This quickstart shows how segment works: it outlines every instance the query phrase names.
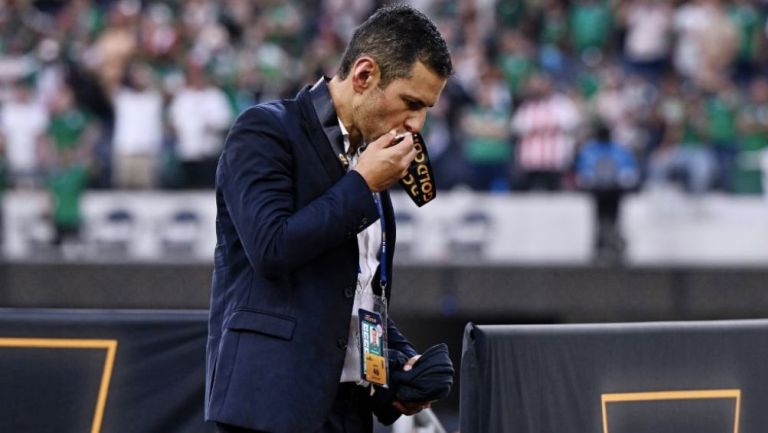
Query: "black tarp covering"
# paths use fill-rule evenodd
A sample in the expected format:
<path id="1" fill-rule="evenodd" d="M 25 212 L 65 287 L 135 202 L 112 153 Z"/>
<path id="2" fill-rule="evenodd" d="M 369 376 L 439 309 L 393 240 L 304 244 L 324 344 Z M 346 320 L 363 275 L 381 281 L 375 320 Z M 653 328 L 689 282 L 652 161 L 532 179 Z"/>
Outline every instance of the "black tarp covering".
<path id="1" fill-rule="evenodd" d="M 213 432 L 213 427 L 203 423 L 204 351 L 207 334 L 207 313 L 203 311 L 183 312 L 63 310 L 0 310 L 0 432 L 41 433 L 140 433 Z M 115 349 L 109 382 L 104 379 L 111 345 Z M 100 395 L 104 401 L 102 422 L 95 422 Z"/>
<path id="2" fill-rule="evenodd" d="M 683 322 L 593 325 L 575 325 L 467 326 L 464 338 L 461 371 L 461 433 L 764 433 L 768 425 L 768 320 Z"/>

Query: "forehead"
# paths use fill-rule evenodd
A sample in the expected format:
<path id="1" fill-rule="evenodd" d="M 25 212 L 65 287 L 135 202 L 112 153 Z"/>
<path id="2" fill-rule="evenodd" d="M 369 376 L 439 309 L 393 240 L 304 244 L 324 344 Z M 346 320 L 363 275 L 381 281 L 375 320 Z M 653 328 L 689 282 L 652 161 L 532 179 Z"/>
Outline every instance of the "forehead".
<path id="1" fill-rule="evenodd" d="M 387 87 L 387 91 L 395 93 L 399 96 L 405 96 L 416 99 L 424 103 L 428 106 L 434 105 L 437 101 L 444 87 L 447 80 L 428 69 L 423 63 L 417 61 L 412 67 L 410 77 L 393 80 Z"/>

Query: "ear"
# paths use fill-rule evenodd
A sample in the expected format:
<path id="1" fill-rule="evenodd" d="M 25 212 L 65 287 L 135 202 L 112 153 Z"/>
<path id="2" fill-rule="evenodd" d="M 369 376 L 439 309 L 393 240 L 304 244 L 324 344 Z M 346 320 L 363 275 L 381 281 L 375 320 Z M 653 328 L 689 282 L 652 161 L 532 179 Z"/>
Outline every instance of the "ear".
<path id="1" fill-rule="evenodd" d="M 352 84 L 356 93 L 361 93 L 377 85 L 380 78 L 380 70 L 378 65 L 374 59 L 368 56 L 362 56 L 354 62 L 351 72 Z"/>

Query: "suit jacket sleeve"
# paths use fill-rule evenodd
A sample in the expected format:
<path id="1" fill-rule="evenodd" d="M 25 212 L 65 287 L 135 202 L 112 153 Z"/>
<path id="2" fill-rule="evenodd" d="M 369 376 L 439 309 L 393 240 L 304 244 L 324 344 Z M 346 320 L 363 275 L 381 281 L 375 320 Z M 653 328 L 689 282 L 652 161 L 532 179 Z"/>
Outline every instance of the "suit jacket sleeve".
<path id="1" fill-rule="evenodd" d="M 399 330 L 392 319 L 388 317 L 388 327 L 387 331 L 388 339 L 388 347 L 399 351 L 405 354 L 409 358 L 410 358 L 418 354 L 414 347 L 411 344 Z"/>
<path id="2" fill-rule="evenodd" d="M 227 138 L 219 169 L 218 178 L 223 196 L 249 261 L 255 267 L 271 277 L 290 273 L 329 249 L 353 238 L 361 230 L 378 219 L 378 213 L 370 191 L 365 181 L 359 173 L 352 171 L 343 176 L 331 188 L 301 209 L 294 208 L 294 187 L 297 180 L 293 174 L 293 150 L 287 139 L 288 135 L 281 114 L 275 108 L 256 106 L 243 113 L 234 124 Z"/>
<path id="3" fill-rule="evenodd" d="M 385 425 L 392 425 L 402 414 L 393 406 L 393 402 L 396 398 L 396 389 L 385 389 L 377 386 L 372 401 L 372 409 L 379 422 Z M 388 341 L 389 349 L 394 349 L 403 353 L 409 359 L 418 353 L 398 329 L 392 319 L 388 317 Z"/>

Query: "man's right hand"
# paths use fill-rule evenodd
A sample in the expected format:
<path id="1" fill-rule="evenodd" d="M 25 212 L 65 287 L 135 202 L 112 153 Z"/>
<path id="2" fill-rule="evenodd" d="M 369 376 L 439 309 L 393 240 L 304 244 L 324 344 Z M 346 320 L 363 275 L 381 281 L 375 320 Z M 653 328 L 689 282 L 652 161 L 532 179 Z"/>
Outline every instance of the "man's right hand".
<path id="1" fill-rule="evenodd" d="M 407 174 L 407 169 L 416 155 L 412 134 L 406 133 L 404 139 L 397 144 L 393 144 L 396 137 L 396 130 L 393 129 L 368 145 L 365 150 L 360 156 L 355 169 L 364 179 L 372 192 L 379 192 L 385 190 Z"/>
<path id="2" fill-rule="evenodd" d="M 404 403 L 397 400 L 394 400 L 392 404 L 401 414 L 409 416 L 415 415 L 425 409 L 429 409 L 431 406 L 431 402 L 420 402 Z"/>

